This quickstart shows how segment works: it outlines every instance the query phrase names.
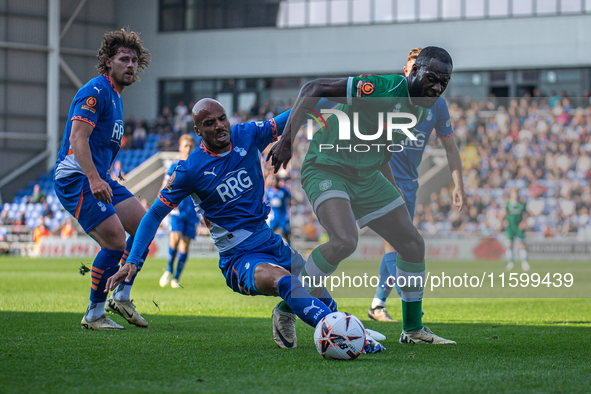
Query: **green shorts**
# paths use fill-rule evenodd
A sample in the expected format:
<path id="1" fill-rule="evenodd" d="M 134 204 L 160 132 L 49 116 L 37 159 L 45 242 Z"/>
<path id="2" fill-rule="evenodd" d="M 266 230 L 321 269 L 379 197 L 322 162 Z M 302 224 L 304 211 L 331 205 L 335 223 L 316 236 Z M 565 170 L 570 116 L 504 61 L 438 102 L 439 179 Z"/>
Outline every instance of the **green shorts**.
<path id="1" fill-rule="evenodd" d="M 524 232 L 521 230 L 516 226 L 509 225 L 506 230 L 507 234 L 507 238 L 511 241 L 513 241 L 516 236 L 522 240 L 524 240 Z"/>
<path id="2" fill-rule="evenodd" d="M 404 200 L 394 185 L 383 176 L 380 171 L 376 171 L 365 177 L 356 177 L 346 174 L 337 167 L 310 165 L 303 169 L 301 178 L 302 186 L 315 212 L 322 203 L 331 199 L 344 199 L 350 201 L 353 213 L 359 228 L 366 226 L 371 222 L 404 205 Z"/>

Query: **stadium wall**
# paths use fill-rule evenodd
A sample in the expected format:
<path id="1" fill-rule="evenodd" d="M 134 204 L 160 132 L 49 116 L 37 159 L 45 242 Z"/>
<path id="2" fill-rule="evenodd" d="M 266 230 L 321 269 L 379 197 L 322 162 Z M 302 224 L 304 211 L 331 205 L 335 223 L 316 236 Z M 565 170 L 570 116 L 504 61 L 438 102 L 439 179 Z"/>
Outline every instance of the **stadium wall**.
<path id="1" fill-rule="evenodd" d="M 346 75 L 364 72 L 388 73 L 401 69 L 409 49 L 416 46 L 437 45 L 444 47 L 452 54 L 456 71 L 591 66 L 591 15 L 578 15 L 518 18 L 445 21 L 410 23 L 277 29 L 265 28 L 171 32 L 158 33 L 158 0 L 129 0 L 115 3 L 118 26 L 128 26 L 142 33 L 142 39 L 152 54 L 152 64 L 142 77 L 142 82 L 124 92 L 124 98 L 126 115 L 144 116 L 150 120 L 158 111 L 158 81 L 162 79 L 323 75 Z"/>
<path id="2" fill-rule="evenodd" d="M 493 236 L 480 236 L 465 238 L 448 238 L 426 237 L 426 261 L 475 261 L 479 260 L 496 261 L 505 261 L 504 233 Z M 533 238 L 525 240 L 530 251 L 529 256 L 530 261 L 554 259 L 564 261 L 578 260 L 587 261 L 591 248 L 591 242 L 578 242 L 575 238 L 557 239 L 541 239 Z M 57 258 L 70 257 L 93 258 L 101 248 L 89 237 L 85 235 L 63 240 L 59 237 L 46 237 L 42 239 L 36 255 L 40 257 L 53 257 Z M 384 253 L 383 242 L 379 237 L 362 237 L 359 241 L 359 245 L 354 254 L 348 258 L 352 260 L 371 260 L 380 261 Z M 198 237 L 190 244 L 190 258 L 218 258 L 218 253 L 211 237 Z M 150 258 L 168 258 L 168 236 L 157 236 L 150 247 Z M 301 251 L 305 257 L 318 243 L 296 242 L 292 243 L 295 249 Z"/>

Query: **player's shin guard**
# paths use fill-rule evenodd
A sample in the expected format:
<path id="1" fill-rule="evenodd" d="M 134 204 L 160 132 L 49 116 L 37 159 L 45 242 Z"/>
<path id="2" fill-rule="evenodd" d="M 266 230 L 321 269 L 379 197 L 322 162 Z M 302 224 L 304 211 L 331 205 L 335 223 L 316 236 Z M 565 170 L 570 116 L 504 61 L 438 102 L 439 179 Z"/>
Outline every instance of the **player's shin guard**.
<path id="1" fill-rule="evenodd" d="M 402 260 L 399 255 L 396 262 L 397 270 L 397 282 L 400 287 L 401 292 L 403 319 L 403 331 L 416 331 L 423 328 L 422 321 L 422 301 L 425 277 L 425 263 L 412 263 Z"/>
<path id="2" fill-rule="evenodd" d="M 325 316 L 331 313 L 331 310 L 322 302 L 316 298 L 312 297 L 303 287 L 299 279 L 292 275 L 284 275 L 278 282 L 277 289 L 280 296 L 301 320 L 313 327 Z"/>
<path id="3" fill-rule="evenodd" d="M 178 280 L 180 279 L 180 276 L 185 266 L 188 256 L 188 251 L 187 253 L 183 253 L 181 252 L 178 259 L 177 270 L 175 274 L 174 278 Z"/>
<path id="4" fill-rule="evenodd" d="M 337 303 L 332 297 L 325 286 L 320 293 L 317 298 L 321 301 L 333 312 L 337 312 Z M 292 309 L 289 306 L 284 300 L 277 306 L 281 311 L 289 313 L 294 313 Z"/>
<path id="5" fill-rule="evenodd" d="M 91 273 L 92 280 L 90 297 L 90 301 L 97 302 L 105 302 L 107 298 L 108 294 L 104 292 L 107 280 L 119 270 L 119 262 L 124 252 L 110 249 L 101 248 L 93 263 Z"/>
<path id="6" fill-rule="evenodd" d="M 528 257 L 528 253 L 526 249 L 524 248 L 523 248 L 519 250 L 520 257 L 523 262 L 527 262 Z"/>
<path id="7" fill-rule="evenodd" d="M 326 288 L 325 286 L 320 293 L 317 298 L 325 304 L 332 312 L 336 312 L 337 310 L 337 304 L 336 302 Z"/>
<path id="8" fill-rule="evenodd" d="M 392 290 L 392 284 L 395 284 L 396 272 L 396 264 L 397 252 L 392 252 L 384 254 L 380 267 L 379 276 L 380 274 L 380 280 L 375 292 L 374 300 L 372 303 L 372 308 L 375 308 L 379 306 L 384 307 L 386 299 L 388 298 Z M 399 286 L 396 286 L 399 295 L 400 293 Z"/>
<path id="9" fill-rule="evenodd" d="M 315 288 L 323 286 L 326 277 L 330 276 L 337 268 L 337 266 L 330 265 L 321 254 L 318 247 L 312 251 L 301 273 L 302 282 L 309 293 Z"/>
<path id="10" fill-rule="evenodd" d="M 90 300 L 86 315 L 88 321 L 94 321 L 105 314 L 105 304 L 108 294 L 104 292 L 107 280 L 118 271 L 119 266 L 118 264 L 124 252 L 110 249 L 101 248 L 93 263 L 91 271 L 91 285 Z"/>
<path id="11" fill-rule="evenodd" d="M 513 243 L 509 240 L 507 239 L 505 242 L 506 249 L 505 251 L 505 255 L 508 262 L 513 262 L 514 257 L 513 256 Z"/>
<path id="12" fill-rule="evenodd" d="M 179 249 L 173 249 L 173 248 L 169 246 L 168 258 L 167 262 L 168 266 L 168 271 L 171 273 L 175 272 L 174 271 L 174 263 L 178 250 Z"/>

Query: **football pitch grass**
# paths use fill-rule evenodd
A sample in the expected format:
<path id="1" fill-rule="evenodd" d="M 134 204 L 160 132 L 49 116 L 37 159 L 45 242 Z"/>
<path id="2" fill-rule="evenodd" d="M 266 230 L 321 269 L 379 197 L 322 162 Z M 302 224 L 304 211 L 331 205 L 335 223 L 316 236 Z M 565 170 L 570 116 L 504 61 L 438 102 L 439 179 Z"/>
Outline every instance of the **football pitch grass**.
<path id="1" fill-rule="evenodd" d="M 271 311 L 279 298 L 241 296 L 228 289 L 215 261 L 190 258 L 182 278 L 183 289 L 160 288 L 158 282 L 166 263 L 162 260 L 148 260 L 132 291 L 137 309 L 149 321 L 150 327 L 146 329 L 129 326 L 119 315 L 112 318 L 129 329 L 122 331 L 86 331 L 79 326 L 87 304 L 91 276 L 77 273 L 82 261 L 90 267 L 91 259 L 43 259 L 0 257 L 0 393 L 46 392 L 50 393 L 143 392 L 171 393 L 180 392 L 312 392 L 316 393 L 367 392 L 425 393 L 492 392 L 591 392 L 591 299 L 424 299 L 424 323 L 436 333 L 457 341 L 458 346 L 403 345 L 398 343 L 402 324 L 369 321 L 366 314 L 371 299 L 338 299 L 339 309 L 357 315 L 367 327 L 385 333 L 386 352 L 361 356 L 355 361 L 325 361 L 315 350 L 312 328 L 297 321 L 298 349 L 278 349 L 272 339 Z M 389 303 L 389 312 L 400 321 L 400 302 L 394 293 Z"/>

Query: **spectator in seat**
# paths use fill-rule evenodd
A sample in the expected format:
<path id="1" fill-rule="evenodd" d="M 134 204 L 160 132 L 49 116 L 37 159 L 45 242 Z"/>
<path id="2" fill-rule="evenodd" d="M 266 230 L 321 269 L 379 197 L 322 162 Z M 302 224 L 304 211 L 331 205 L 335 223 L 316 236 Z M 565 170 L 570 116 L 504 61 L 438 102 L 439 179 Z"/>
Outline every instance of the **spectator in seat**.
<path id="1" fill-rule="evenodd" d="M 123 180 L 124 175 L 125 175 L 123 171 L 122 170 L 122 164 L 120 160 L 116 160 L 113 164 L 110 175 L 112 180 L 116 181 Z"/>
<path id="2" fill-rule="evenodd" d="M 8 216 L 8 211 L 3 209 L 0 215 L 0 225 L 4 225 L 9 226 L 7 225 L 11 225 L 15 222 Z"/>
<path id="3" fill-rule="evenodd" d="M 67 239 L 76 236 L 76 230 L 71 219 L 68 219 L 63 227 L 61 228 L 60 235 L 62 239 Z"/>
<path id="4" fill-rule="evenodd" d="M 37 248 L 41 241 L 41 239 L 50 235 L 50 231 L 48 227 L 46 226 L 45 221 L 45 217 L 41 216 L 39 219 L 40 223 L 34 230 L 33 235 L 33 240 Z"/>
<path id="5" fill-rule="evenodd" d="M 39 184 L 35 184 L 33 188 L 33 193 L 31 196 L 30 202 L 35 203 L 41 203 L 45 200 L 46 196 L 44 192 L 40 188 Z"/>
<path id="6" fill-rule="evenodd" d="M 53 218 L 54 214 L 51 208 L 47 202 L 45 200 L 43 203 L 43 209 L 41 215 L 46 218 L 51 219 Z"/>
<path id="7" fill-rule="evenodd" d="M 133 148 L 136 149 L 143 149 L 144 146 L 147 138 L 147 132 L 142 123 L 137 123 L 133 133 Z"/>

